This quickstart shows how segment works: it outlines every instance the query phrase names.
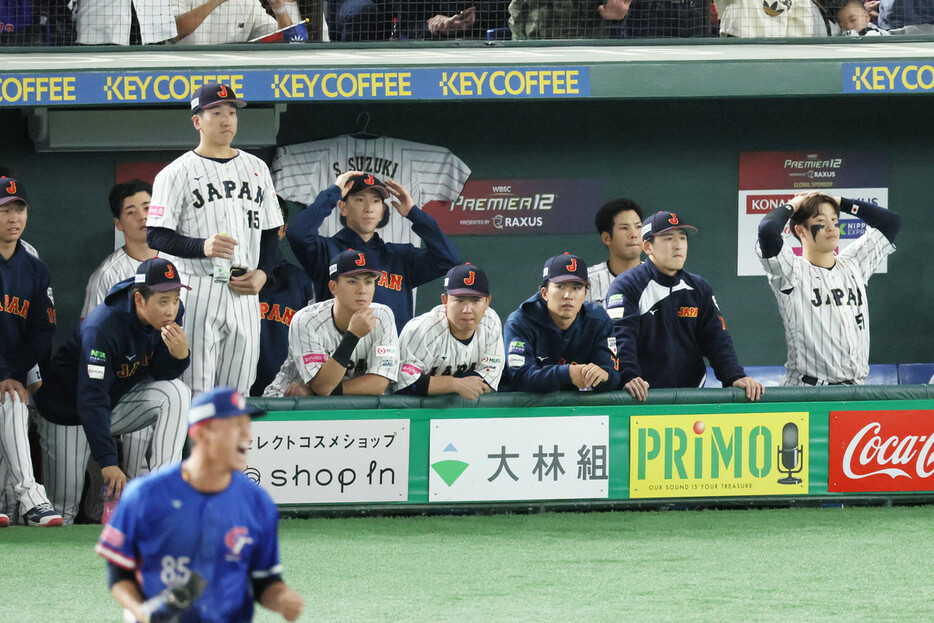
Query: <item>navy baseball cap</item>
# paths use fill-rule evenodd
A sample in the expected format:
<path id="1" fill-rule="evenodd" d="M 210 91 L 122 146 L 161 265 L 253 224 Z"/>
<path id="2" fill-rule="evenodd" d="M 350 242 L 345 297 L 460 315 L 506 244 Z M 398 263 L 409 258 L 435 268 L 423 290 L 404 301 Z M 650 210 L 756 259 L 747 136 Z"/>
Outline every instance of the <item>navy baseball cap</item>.
<path id="1" fill-rule="evenodd" d="M 255 416 L 262 415 L 266 411 L 248 405 L 244 397 L 240 391 L 229 387 L 218 387 L 199 395 L 192 400 L 188 416 L 188 423 L 189 427 L 200 422 L 215 418 L 229 418 L 245 414 Z"/>
<path id="2" fill-rule="evenodd" d="M 465 263 L 451 268 L 446 275 L 444 281 L 444 287 L 446 294 L 453 295 L 471 295 L 485 297 L 489 296 L 489 287 L 487 278 L 483 270 L 468 263 Z"/>
<path id="3" fill-rule="evenodd" d="M 332 258 L 329 268 L 329 280 L 336 280 L 338 276 L 350 276 L 358 274 L 367 273 L 378 275 L 382 272 L 378 267 L 374 259 L 372 254 L 362 251 L 358 251 L 349 249 Z"/>
<path id="4" fill-rule="evenodd" d="M 144 286 L 156 291 L 163 292 L 183 288 L 191 290 L 191 288 L 181 283 L 179 272 L 173 264 L 164 258 L 157 257 L 146 260 L 139 265 L 133 284 L 140 286 Z"/>
<path id="5" fill-rule="evenodd" d="M 697 228 L 681 220 L 675 213 L 668 211 L 660 211 L 643 221 L 642 234 L 643 240 L 648 240 L 657 235 L 678 229 L 684 230 L 686 234 L 697 233 Z"/>
<path id="6" fill-rule="evenodd" d="M 356 193 L 369 189 L 375 190 L 383 199 L 387 199 L 390 195 L 384 184 L 375 176 L 367 174 L 363 174 L 353 176 L 349 179 L 352 183 L 348 190 L 341 199 L 345 201 L 350 195 Z"/>
<path id="7" fill-rule="evenodd" d="M 555 256 L 546 261 L 543 270 L 543 281 L 549 281 L 557 283 L 569 281 L 578 281 L 589 285 L 589 280 L 587 274 L 587 266 L 585 261 L 577 256 L 567 252 L 561 255 Z"/>
<path id="8" fill-rule="evenodd" d="M 230 103 L 238 108 L 242 108 L 246 106 L 246 102 L 238 98 L 232 87 L 217 83 L 206 83 L 193 93 L 191 101 L 191 109 L 192 113 L 224 103 Z"/>
<path id="9" fill-rule="evenodd" d="M 23 202 L 29 207 L 25 188 L 21 182 L 13 178 L 5 177 L 0 177 L 0 206 L 18 200 Z"/>

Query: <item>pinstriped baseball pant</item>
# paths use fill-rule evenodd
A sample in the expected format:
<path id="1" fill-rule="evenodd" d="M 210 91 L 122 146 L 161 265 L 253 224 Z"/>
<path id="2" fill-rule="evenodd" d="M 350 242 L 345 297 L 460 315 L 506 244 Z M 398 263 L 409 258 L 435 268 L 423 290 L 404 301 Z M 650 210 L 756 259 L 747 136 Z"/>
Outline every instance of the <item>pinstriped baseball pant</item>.
<path id="1" fill-rule="evenodd" d="M 33 469 L 27 433 L 27 427 L 29 414 L 27 405 L 21 402 L 18 397 L 13 398 L 6 394 L 0 408 L 0 485 L 12 488 L 15 499 L 19 502 L 21 514 L 38 505 L 49 501 L 44 487 L 36 481 Z"/>
<path id="2" fill-rule="evenodd" d="M 169 381 L 152 381 L 139 383 L 122 398 L 111 414 L 111 434 L 119 435 L 154 425 L 150 469 L 154 470 L 166 464 L 181 460 L 187 428 L 187 416 L 191 395 L 190 389 L 181 381 L 177 379 Z M 73 523 L 78 509 L 84 484 L 84 476 L 90 456 L 90 448 L 82 425 L 61 426 L 42 419 L 40 423 L 40 434 L 43 453 L 43 471 L 52 504 L 62 516 L 66 525 Z"/>

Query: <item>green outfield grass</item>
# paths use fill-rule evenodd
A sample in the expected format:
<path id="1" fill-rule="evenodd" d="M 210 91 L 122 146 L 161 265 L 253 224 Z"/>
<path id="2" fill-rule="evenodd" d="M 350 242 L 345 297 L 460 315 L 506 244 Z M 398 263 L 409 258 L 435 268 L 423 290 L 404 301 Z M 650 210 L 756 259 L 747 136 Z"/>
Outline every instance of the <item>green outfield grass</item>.
<path id="1" fill-rule="evenodd" d="M 934 621 L 934 506 L 917 507 L 638 512 L 288 520 L 281 523 L 281 546 L 287 581 L 307 598 L 303 621 L 694 621 Z M 10 528 L 0 531 L 0 602 L 4 620 L 22 623 L 119 621 L 119 611 L 106 591 L 102 561 L 91 552 L 100 527 L 80 526 L 60 529 Z M 266 622 L 282 619 L 262 611 L 255 620 Z"/>

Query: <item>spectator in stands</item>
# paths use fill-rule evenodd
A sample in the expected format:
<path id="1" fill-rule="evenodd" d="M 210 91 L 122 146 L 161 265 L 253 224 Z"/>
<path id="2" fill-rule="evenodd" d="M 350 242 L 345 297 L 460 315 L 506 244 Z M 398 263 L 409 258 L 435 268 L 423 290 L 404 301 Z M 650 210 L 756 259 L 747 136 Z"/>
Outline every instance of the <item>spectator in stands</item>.
<path id="1" fill-rule="evenodd" d="M 623 23 L 623 37 L 632 38 L 687 38 L 712 36 L 711 17 L 711 0 L 637 0 L 631 4 L 628 15 Z"/>
<path id="2" fill-rule="evenodd" d="M 719 13 L 721 37 L 763 38 L 784 37 L 820 37 L 838 34 L 839 29 L 834 22 L 825 15 L 816 0 L 717 0 L 716 5 Z"/>
<path id="3" fill-rule="evenodd" d="M 74 9 L 78 44 L 93 45 L 131 45 L 131 29 L 134 13 L 139 25 L 139 39 L 142 44 L 150 44 L 159 43 L 174 39 L 177 35 L 176 24 L 169 0 L 75 0 Z"/>
<path id="4" fill-rule="evenodd" d="M 866 8 L 863 0 L 846 0 L 836 11 L 836 16 L 837 22 L 844 35 L 849 36 L 868 36 L 889 35 L 888 31 L 882 29 L 872 22 L 870 14 Z"/>
<path id="5" fill-rule="evenodd" d="M 199 0 L 170 0 L 175 17 L 178 32 L 173 42 L 186 45 L 203 45 L 247 42 L 300 22 L 301 18 L 295 0 L 267 0 L 270 11 L 274 14 L 274 18 L 265 11 L 258 0 L 208 0 L 204 3 Z"/>
<path id="6" fill-rule="evenodd" d="M 613 319 L 622 387 L 638 400 L 645 400 L 650 387 L 660 388 L 701 387 L 706 377 L 705 356 L 724 387 L 739 387 L 745 389 L 748 400 L 757 400 L 763 392 L 762 385 L 746 375 L 737 360 L 731 339 L 711 288 L 703 278 L 683 270 L 687 255 L 689 232 L 696 232 L 696 228 L 682 221 L 673 212 L 661 211 L 648 218 L 643 227 L 643 247 L 648 259 L 642 265 L 620 275 L 612 284 L 607 296 L 607 313 Z"/>
<path id="7" fill-rule="evenodd" d="M 605 26 L 616 25 L 627 16 L 632 0 L 606 0 L 601 4 L 592 5 L 575 0 L 512 0 L 508 8 L 510 17 L 509 22 L 513 40 L 546 39 L 581 39 L 606 37 L 612 34 Z"/>
<path id="8" fill-rule="evenodd" d="M 401 0 L 399 4 L 400 34 L 405 39 L 440 39 L 453 38 L 484 39 L 488 30 L 506 27 L 508 20 L 508 2 L 504 0 L 484 0 L 479 2 L 468 0 L 437 0 L 433 1 L 415 0 Z"/>
<path id="9" fill-rule="evenodd" d="M 595 225 L 603 243 L 608 247 L 609 259 L 596 265 L 589 267 L 588 274 L 590 285 L 588 300 L 602 307 L 605 305 L 606 294 L 612 281 L 620 274 L 640 264 L 642 251 L 642 219 L 643 213 L 641 207 L 632 200 L 622 198 L 610 201 L 600 208 L 595 217 Z"/>
<path id="10" fill-rule="evenodd" d="M 273 269 L 268 273 L 266 282 L 259 294 L 261 318 L 260 353 L 258 362 L 256 379 L 250 391 L 252 396 L 261 396 L 266 386 L 272 381 L 288 354 L 288 339 L 289 327 L 295 313 L 315 301 L 315 297 L 313 284 L 305 271 L 286 260 L 277 249 L 278 259 Z M 279 196 L 279 204 L 284 223 L 279 229 L 279 237 L 280 243 L 285 237 L 289 210 L 286 201 Z"/>
<path id="11" fill-rule="evenodd" d="M 331 41 L 348 42 L 381 41 L 389 40 L 393 33 L 393 27 L 394 7 L 391 0 L 335 0 L 327 2 L 326 12 L 326 20 Z"/>
<path id="12" fill-rule="evenodd" d="M 566 253 L 550 258 L 544 265 L 542 288 L 508 317 L 503 330 L 506 347 L 507 365 L 502 383 L 507 391 L 546 392 L 572 389 L 606 391 L 617 389 L 619 378 L 613 360 L 616 350 L 612 323 L 602 308 L 586 301 L 588 283 L 586 263 L 577 256 Z"/>
<path id="13" fill-rule="evenodd" d="M 878 23 L 879 27 L 886 30 L 901 29 L 911 26 L 928 25 L 934 24 L 934 3 L 929 0 L 880 0 Z M 902 34 L 916 34 L 910 31 L 906 31 Z"/>

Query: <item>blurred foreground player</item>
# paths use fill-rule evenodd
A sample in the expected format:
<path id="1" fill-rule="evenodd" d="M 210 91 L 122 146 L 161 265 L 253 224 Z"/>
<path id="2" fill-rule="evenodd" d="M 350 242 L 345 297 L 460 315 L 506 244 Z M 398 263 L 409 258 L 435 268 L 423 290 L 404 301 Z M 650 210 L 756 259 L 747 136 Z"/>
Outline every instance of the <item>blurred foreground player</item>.
<path id="1" fill-rule="evenodd" d="M 133 620 L 144 623 L 169 621 L 187 623 L 206 621 L 242 622 L 253 620 L 254 600 L 289 621 L 298 620 L 305 600 L 282 581 L 277 532 L 278 512 L 269 495 L 244 475 L 251 438 L 251 416 L 259 412 L 247 405 L 240 391 L 221 387 L 199 395 L 192 403 L 188 418 L 188 434 L 193 443 L 190 458 L 130 483 L 109 524 L 104 528 L 94 551 L 107 560 L 108 580 L 113 598 L 131 614 Z"/>
<path id="2" fill-rule="evenodd" d="M 899 216 L 877 205 L 810 192 L 797 195 L 787 204 L 780 206 L 764 217 L 759 226 L 757 251 L 778 303 L 785 330 L 788 353 L 782 385 L 813 385 L 862 384 L 869 373 L 869 313 L 866 284 L 877 266 L 895 250 L 894 241 L 902 223 Z M 843 211 L 864 220 L 866 232 L 839 253 L 835 254 L 840 238 L 839 214 Z M 789 220 L 792 234 L 801 241 L 802 254 L 798 257 L 782 239 L 782 231 Z"/>

